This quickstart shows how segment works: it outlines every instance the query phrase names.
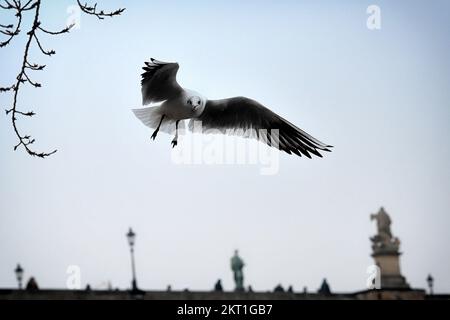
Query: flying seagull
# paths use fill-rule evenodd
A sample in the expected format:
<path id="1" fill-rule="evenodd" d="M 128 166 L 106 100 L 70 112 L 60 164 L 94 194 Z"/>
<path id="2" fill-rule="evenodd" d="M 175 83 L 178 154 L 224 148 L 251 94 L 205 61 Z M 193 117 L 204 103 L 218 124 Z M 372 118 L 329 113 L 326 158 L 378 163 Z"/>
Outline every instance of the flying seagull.
<path id="1" fill-rule="evenodd" d="M 197 92 L 183 88 L 176 82 L 176 77 L 179 67 L 178 63 L 167 63 L 151 58 L 151 62 L 145 62 L 144 71 L 141 82 L 142 101 L 143 105 L 162 102 L 160 105 L 133 110 L 134 114 L 148 127 L 155 129 L 151 137 L 154 140 L 160 130 L 169 133 L 175 132 L 175 136 L 171 143 L 174 148 L 177 144 L 180 124 L 184 127 L 184 120 L 190 119 L 189 128 L 193 130 L 195 121 L 200 121 L 203 134 L 213 131 L 238 135 L 249 136 L 289 154 L 304 155 L 311 159 L 311 154 L 322 157 L 319 151 L 330 151 L 331 146 L 321 142 L 256 101 L 245 97 L 236 97 L 218 100 L 208 100 Z"/>

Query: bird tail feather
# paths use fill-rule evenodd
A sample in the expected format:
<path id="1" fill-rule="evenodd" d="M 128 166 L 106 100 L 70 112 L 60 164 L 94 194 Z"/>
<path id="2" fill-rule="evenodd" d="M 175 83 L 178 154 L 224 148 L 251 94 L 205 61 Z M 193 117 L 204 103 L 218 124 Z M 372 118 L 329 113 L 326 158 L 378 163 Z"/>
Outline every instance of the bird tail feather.
<path id="1" fill-rule="evenodd" d="M 161 119 L 163 115 L 160 106 L 154 106 L 152 107 L 143 108 L 137 109 L 132 109 L 135 116 L 146 126 L 153 129 L 156 129 L 161 122 L 160 130 L 162 132 L 170 134 L 175 134 L 175 129 L 176 121 L 165 116 L 162 122 Z M 184 128 L 184 121 L 180 121 L 178 127 L 179 130 Z"/>

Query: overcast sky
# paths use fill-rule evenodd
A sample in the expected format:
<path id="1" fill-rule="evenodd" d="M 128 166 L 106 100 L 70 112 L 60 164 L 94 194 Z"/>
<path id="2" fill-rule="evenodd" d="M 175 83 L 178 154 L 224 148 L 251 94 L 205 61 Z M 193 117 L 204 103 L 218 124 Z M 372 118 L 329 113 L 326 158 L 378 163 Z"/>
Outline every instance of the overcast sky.
<path id="1" fill-rule="evenodd" d="M 450 292 L 450 142 L 450 45 L 450 4 L 446 1 L 193 1 L 98 1 L 105 10 L 123 6 L 128 8 L 122 16 L 102 21 L 82 14 L 79 29 L 57 38 L 42 37 L 42 43 L 58 52 L 53 58 L 43 57 L 34 49 L 29 60 L 47 64 L 46 71 L 32 74 L 44 88 L 22 90 L 18 104 L 38 113 L 33 119 L 20 119 L 19 128 L 37 139 L 35 147 L 46 152 L 56 148 L 59 152 L 45 160 L 30 158 L 23 150 L 13 151 L 16 140 L 8 116 L 0 115 L 0 288 L 17 286 L 13 270 L 18 262 L 24 267 L 26 279 L 34 275 L 42 288 L 65 288 L 68 265 L 81 267 L 81 282 L 97 289 L 109 280 L 114 287 L 129 288 L 131 275 L 128 245 L 124 234 L 131 225 L 136 231 L 136 260 L 139 285 L 145 289 L 165 289 L 169 283 L 173 289 L 210 290 L 219 277 L 228 291 L 234 288 L 229 261 L 236 247 L 245 261 L 245 284 L 256 290 L 271 290 L 279 283 L 297 290 L 316 290 L 325 276 L 333 291 L 352 291 L 365 289 L 368 267 L 372 262 L 369 237 L 377 231 L 368 216 L 384 206 L 393 219 L 392 232 L 401 239 L 401 269 L 411 286 L 425 289 L 428 272 L 434 276 L 436 292 Z M 259 101 L 319 139 L 336 147 L 322 159 L 309 159 L 280 154 L 278 174 L 262 176 L 258 165 L 190 165 L 174 163 L 170 147 L 171 136 L 161 133 L 155 141 L 150 141 L 151 130 L 142 125 L 129 109 L 140 106 L 140 68 L 149 57 L 180 63 L 178 82 L 212 99 L 243 95 Z M 0 51 L 0 84 L 9 85 L 18 72 L 25 39 L 21 37 Z M 64 26 L 70 14 L 66 9 L 76 1 L 43 1 L 41 22 L 51 30 Z M 381 30 L 368 30 L 366 8 L 373 3 L 381 8 Z M 3 109 L 12 102 L 10 94 L 1 94 L 0 104 Z M 13 22 L 13 17 L 1 10 L 0 23 Z M 188 148 L 187 136 L 179 141 L 179 149 Z"/>

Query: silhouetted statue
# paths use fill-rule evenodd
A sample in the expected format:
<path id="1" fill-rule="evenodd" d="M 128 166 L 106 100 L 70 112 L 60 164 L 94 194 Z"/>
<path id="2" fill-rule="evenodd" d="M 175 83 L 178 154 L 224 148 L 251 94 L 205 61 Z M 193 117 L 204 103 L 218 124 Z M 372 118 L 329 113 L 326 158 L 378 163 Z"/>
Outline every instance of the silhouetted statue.
<path id="1" fill-rule="evenodd" d="M 290 285 L 287 290 L 288 293 L 293 293 L 293 289 L 292 285 Z"/>
<path id="2" fill-rule="evenodd" d="M 85 290 L 86 291 L 91 291 L 91 287 L 90 284 L 87 284 Z"/>
<path id="3" fill-rule="evenodd" d="M 376 220 L 377 226 L 377 234 L 370 238 L 372 242 L 372 248 L 374 253 L 381 253 L 398 252 L 400 243 L 399 238 L 393 237 L 390 226 L 391 226 L 391 220 L 389 216 L 386 212 L 382 206 L 378 212 L 378 213 L 369 215 L 371 220 Z"/>
<path id="4" fill-rule="evenodd" d="M 248 292 L 253 292 L 252 286 L 250 284 L 248 287 Z"/>
<path id="5" fill-rule="evenodd" d="M 221 284 L 221 279 L 218 279 L 214 287 L 214 291 L 221 292 L 223 291 L 222 282 Z"/>
<path id="6" fill-rule="evenodd" d="M 327 284 L 327 280 L 324 278 L 320 288 L 318 291 L 319 294 L 328 295 L 332 294 L 331 293 L 331 291 L 328 282 Z"/>
<path id="7" fill-rule="evenodd" d="M 167 292 L 171 292 L 172 290 L 171 285 L 168 285 L 166 290 Z"/>
<path id="8" fill-rule="evenodd" d="M 238 291 L 244 291 L 244 285 L 243 287 L 244 280 L 243 269 L 244 265 L 245 265 L 243 261 L 238 255 L 238 250 L 235 250 L 234 256 L 231 259 L 231 268 L 234 274 L 234 279 L 236 286 L 235 290 Z"/>
<path id="9" fill-rule="evenodd" d="M 279 284 L 274 288 L 274 292 L 284 292 L 284 289 L 281 284 Z"/>
<path id="10" fill-rule="evenodd" d="M 34 277 L 31 277 L 28 282 L 26 286 L 26 290 L 29 291 L 35 291 L 39 290 L 38 284 L 37 283 Z"/>
<path id="11" fill-rule="evenodd" d="M 381 207 L 377 214 L 371 214 L 370 218 L 373 220 L 375 219 L 377 223 L 378 234 L 381 238 L 385 238 L 388 239 L 392 238 L 392 235 L 390 227 L 391 223 L 391 220 L 389 216 L 385 211 L 383 207 Z"/>

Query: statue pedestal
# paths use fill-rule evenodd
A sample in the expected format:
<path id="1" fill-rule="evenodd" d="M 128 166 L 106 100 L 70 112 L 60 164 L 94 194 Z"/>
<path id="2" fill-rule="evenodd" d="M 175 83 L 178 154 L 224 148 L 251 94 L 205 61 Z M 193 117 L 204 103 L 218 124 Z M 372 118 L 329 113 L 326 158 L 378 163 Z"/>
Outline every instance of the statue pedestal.
<path id="1" fill-rule="evenodd" d="M 371 254 L 376 264 L 380 268 L 381 276 L 381 289 L 390 289 L 394 288 L 396 289 L 403 288 L 407 289 L 409 286 L 404 276 L 401 275 L 400 268 L 399 258 L 402 253 L 396 252 L 379 252 Z"/>

